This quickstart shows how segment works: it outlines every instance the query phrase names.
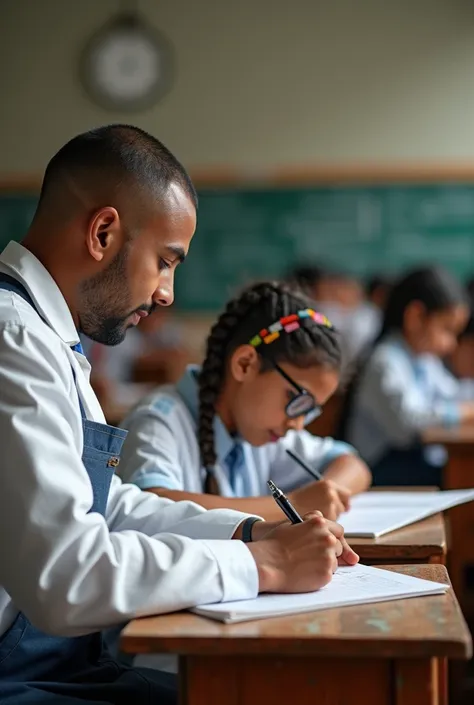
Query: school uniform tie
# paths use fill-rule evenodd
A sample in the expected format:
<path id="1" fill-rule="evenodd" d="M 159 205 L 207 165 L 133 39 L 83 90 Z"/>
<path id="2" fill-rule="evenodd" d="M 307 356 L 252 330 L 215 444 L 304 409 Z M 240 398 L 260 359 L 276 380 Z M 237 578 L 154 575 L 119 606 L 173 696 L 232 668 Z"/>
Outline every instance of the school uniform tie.
<path id="1" fill-rule="evenodd" d="M 72 350 L 81 354 L 84 355 L 84 353 L 81 342 L 80 342 L 75 345 L 71 346 L 71 348 Z"/>
<path id="2" fill-rule="evenodd" d="M 225 459 L 225 463 L 229 474 L 229 482 L 235 496 L 240 497 L 245 496 L 245 486 L 243 472 L 245 465 L 245 460 L 242 442 L 236 442 L 233 447 L 227 455 Z"/>

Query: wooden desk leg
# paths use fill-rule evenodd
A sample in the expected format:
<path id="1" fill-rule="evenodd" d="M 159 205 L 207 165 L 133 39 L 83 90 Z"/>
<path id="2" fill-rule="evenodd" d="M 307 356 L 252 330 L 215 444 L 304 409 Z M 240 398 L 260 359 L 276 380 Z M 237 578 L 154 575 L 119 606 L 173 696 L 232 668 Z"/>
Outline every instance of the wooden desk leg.
<path id="1" fill-rule="evenodd" d="M 472 505 L 468 503 L 454 507 L 448 511 L 448 529 L 450 533 L 448 564 L 450 578 L 453 588 L 465 615 L 469 618 L 469 602 L 465 579 L 465 570 L 467 565 L 474 562 L 474 550 L 473 546 L 474 528 Z M 453 489 L 471 488 L 473 484 L 472 464 L 472 456 L 464 452 L 457 452 L 452 448 L 449 457 L 449 461 L 444 473 L 444 489 Z"/>
<path id="2" fill-rule="evenodd" d="M 274 657 L 251 655 L 247 657 L 211 656 L 183 657 L 180 661 L 180 705 L 256 705 L 275 705 L 288 702 L 300 705 L 383 705 L 443 705 L 438 696 L 438 672 L 436 659 L 420 659 L 406 660 L 342 658 Z"/>
<path id="3" fill-rule="evenodd" d="M 466 567 L 474 562 L 474 526 L 472 506 L 470 503 L 454 507 L 447 512 L 448 546 L 448 569 L 452 586 L 465 617 L 470 625 L 474 618 L 473 602 L 466 581 Z M 472 456 L 470 452 L 449 450 L 449 461 L 444 473 L 444 489 L 456 489 L 469 488 L 473 487 L 472 466 Z M 449 693 L 451 702 L 455 703 L 460 699 L 467 672 L 467 663 L 456 661 L 449 664 Z"/>
<path id="4" fill-rule="evenodd" d="M 449 700 L 448 693 L 449 680 L 448 671 L 448 660 L 444 658 L 442 659 L 438 659 L 438 683 L 439 701 L 439 705 L 448 705 Z"/>
<path id="5" fill-rule="evenodd" d="M 439 664 L 437 659 L 404 659 L 395 662 L 395 697 L 394 701 L 395 705 L 440 705 L 447 700 L 439 697 L 440 678 L 438 668 Z"/>

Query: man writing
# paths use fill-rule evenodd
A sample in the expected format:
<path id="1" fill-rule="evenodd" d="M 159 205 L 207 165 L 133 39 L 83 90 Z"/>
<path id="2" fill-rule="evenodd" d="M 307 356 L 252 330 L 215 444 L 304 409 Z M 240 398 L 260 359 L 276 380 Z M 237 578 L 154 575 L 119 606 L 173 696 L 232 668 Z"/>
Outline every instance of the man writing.
<path id="1" fill-rule="evenodd" d="M 31 703 L 88 703 L 174 702 L 174 690 L 156 672 L 126 668 L 113 662 L 103 645 L 100 631 L 140 615 L 172 611 L 201 603 L 254 597 L 260 591 L 309 591 L 328 583 L 338 561 L 353 563 L 358 559 L 344 542 L 341 529 L 316 514 L 300 525 L 272 526 L 231 510 L 206 511 L 191 502 L 174 503 L 123 484 L 114 474 L 125 432 L 107 425 L 89 383 L 90 367 L 79 346 L 79 331 L 98 342 L 113 346 L 123 340 L 127 329 L 157 307 L 172 304 L 174 271 L 187 254 L 196 224 L 196 193 L 183 167 L 159 141 L 135 127 L 117 125 L 97 129 L 74 138 L 53 157 L 46 170 L 37 211 L 22 245 L 10 243 L 0 257 L 0 430 L 2 446 L 0 518 L 0 702 L 20 705 Z"/>

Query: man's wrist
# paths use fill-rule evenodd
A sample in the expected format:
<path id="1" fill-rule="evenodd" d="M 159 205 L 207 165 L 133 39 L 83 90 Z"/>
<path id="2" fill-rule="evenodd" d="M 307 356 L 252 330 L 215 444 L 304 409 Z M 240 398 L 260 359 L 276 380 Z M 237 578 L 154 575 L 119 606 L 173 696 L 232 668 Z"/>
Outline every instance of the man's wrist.
<path id="1" fill-rule="evenodd" d="M 253 541 L 260 539 L 260 533 L 257 539 L 255 533 L 255 527 L 259 524 L 266 523 L 261 518 L 257 517 L 248 517 L 239 524 L 234 533 L 232 537 L 234 539 L 241 540 L 247 543 Z"/>
<path id="2" fill-rule="evenodd" d="M 257 523 L 263 521 L 257 517 L 249 517 L 243 522 L 242 527 L 242 541 L 246 543 L 250 543 L 254 540 L 253 535 L 253 530 Z"/>
<path id="3" fill-rule="evenodd" d="M 260 520 L 254 523 L 252 527 L 252 542 L 259 541 L 263 539 L 273 527 L 272 523 Z"/>
<path id="4" fill-rule="evenodd" d="M 254 541 L 246 545 L 253 556 L 258 572 L 259 588 L 259 592 L 274 592 L 279 590 L 280 586 L 280 579 L 279 572 L 276 568 L 273 558 L 273 552 L 272 541 Z"/>
<path id="5" fill-rule="evenodd" d="M 257 517 L 251 517 L 252 522 L 251 533 L 251 542 L 259 541 L 267 537 L 269 533 L 282 524 L 289 523 L 285 520 L 274 522 L 269 522 Z M 232 538 L 239 540 L 243 540 L 243 529 L 248 519 L 246 519 L 237 527 Z"/>

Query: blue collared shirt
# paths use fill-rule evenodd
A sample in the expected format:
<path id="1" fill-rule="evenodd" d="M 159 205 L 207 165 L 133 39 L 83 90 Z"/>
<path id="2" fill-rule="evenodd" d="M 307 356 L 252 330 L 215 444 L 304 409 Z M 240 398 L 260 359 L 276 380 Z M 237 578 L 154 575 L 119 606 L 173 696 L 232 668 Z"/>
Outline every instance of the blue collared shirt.
<path id="1" fill-rule="evenodd" d="M 130 431 L 124 446 L 120 468 L 127 479 L 143 489 L 158 487 L 173 490 L 202 493 L 205 474 L 201 461 L 197 437 L 198 399 L 197 375 L 200 368 L 190 366 L 178 384 L 159 388 L 140 403 L 124 421 L 123 426 Z M 305 431 L 291 431 L 280 441 L 259 447 L 254 447 L 241 440 L 244 460 L 238 469 L 239 477 L 233 477 L 225 461 L 236 442 L 217 415 L 214 420 L 215 442 L 217 461 L 215 471 L 221 494 L 228 497 L 268 495 L 267 480 L 272 478 L 285 492 L 308 483 L 312 479 L 284 452 L 289 447 L 301 455 L 314 467 L 322 472 L 336 457 L 356 452 L 348 444 L 336 441 L 331 438 L 318 438 Z"/>
<path id="2" fill-rule="evenodd" d="M 429 354 L 415 355 L 400 335 L 390 335 L 377 346 L 362 372 L 355 395 L 353 407 L 348 424 L 348 438 L 369 464 L 377 463 L 390 449 L 408 449 L 416 443 L 422 431 L 431 426 L 443 425 L 447 427 L 457 425 L 460 419 L 459 402 L 459 383 L 436 356 Z"/>

